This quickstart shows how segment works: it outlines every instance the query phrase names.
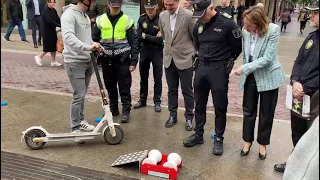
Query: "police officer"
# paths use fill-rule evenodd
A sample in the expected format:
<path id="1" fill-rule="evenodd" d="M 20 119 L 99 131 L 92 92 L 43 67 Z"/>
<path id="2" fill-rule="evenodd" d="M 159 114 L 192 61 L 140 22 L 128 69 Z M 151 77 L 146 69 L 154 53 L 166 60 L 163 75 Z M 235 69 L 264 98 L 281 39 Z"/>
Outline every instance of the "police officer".
<path id="1" fill-rule="evenodd" d="M 141 15 L 138 21 L 137 35 L 138 35 L 141 48 L 140 49 L 140 59 L 139 63 L 140 79 L 140 99 L 138 103 L 134 107 L 134 109 L 138 109 L 142 107 L 146 106 L 147 97 L 148 93 L 148 79 L 149 75 L 150 63 L 152 63 L 154 80 L 154 95 L 153 99 L 155 104 L 154 108 L 156 112 L 161 112 L 161 102 L 162 86 L 163 64 L 163 39 L 161 35 L 160 30 L 158 26 L 159 16 L 156 11 L 157 0 L 147 0 L 144 6 L 146 10 L 146 14 Z"/>
<path id="2" fill-rule="evenodd" d="M 235 23 L 230 15 L 216 11 L 210 0 L 194 0 L 194 11 L 193 16 L 199 19 L 194 29 L 195 46 L 198 52 L 198 56 L 197 60 L 199 64 L 195 71 L 195 78 L 194 83 L 196 108 L 195 109 L 195 119 L 196 125 L 194 134 L 186 138 L 183 142 L 185 146 L 191 147 L 195 145 L 204 143 L 203 138 L 204 130 L 204 126 L 206 122 L 206 107 L 208 99 L 209 91 L 211 91 L 215 110 L 215 132 L 213 154 L 218 155 L 223 155 L 223 136 L 226 125 L 226 116 L 228 101 L 227 94 L 228 90 L 229 74 L 233 66 L 233 62 L 238 57 L 242 50 L 241 30 Z"/>
<path id="3" fill-rule="evenodd" d="M 101 58 L 104 82 L 109 95 L 110 107 L 113 116 L 119 115 L 118 104 L 118 91 L 117 84 L 119 87 L 119 92 L 122 104 L 122 114 L 121 123 L 129 123 L 131 106 L 131 94 L 130 90 L 132 82 L 131 72 L 135 71 L 138 60 L 139 49 L 138 38 L 135 31 L 134 21 L 121 11 L 122 0 L 109 0 L 107 12 L 101 15 L 96 18 L 96 24 L 93 29 L 92 36 L 93 41 L 101 43 L 105 50 L 102 59 Z"/>
<path id="4" fill-rule="evenodd" d="M 316 4 L 309 7 L 306 9 L 310 10 L 310 15 L 309 15 L 311 27 L 312 26 L 318 30 L 311 32 L 302 45 L 300 49 L 297 57 L 293 66 L 290 84 L 292 85 L 293 96 L 299 99 L 302 99 L 304 94 L 309 95 L 311 98 L 319 88 L 319 36 L 320 38 L 319 29 L 319 0 Z M 312 124 L 312 120 L 308 120 L 304 118 L 292 111 L 291 112 L 291 121 L 292 141 L 295 148 L 296 145 L 301 137 L 305 134 Z M 275 171 L 284 172 L 286 167 L 286 163 L 281 164 L 276 164 L 274 167 Z"/>

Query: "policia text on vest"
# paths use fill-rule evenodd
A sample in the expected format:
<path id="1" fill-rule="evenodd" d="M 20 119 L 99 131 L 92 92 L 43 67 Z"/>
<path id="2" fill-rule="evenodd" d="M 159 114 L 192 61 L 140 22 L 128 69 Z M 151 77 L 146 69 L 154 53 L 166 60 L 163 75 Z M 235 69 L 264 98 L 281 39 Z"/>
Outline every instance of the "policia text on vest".
<path id="1" fill-rule="evenodd" d="M 119 86 L 119 93 L 121 97 L 122 107 L 122 117 L 121 122 L 125 123 L 129 121 L 131 108 L 131 94 L 130 90 L 132 82 L 131 71 L 134 70 L 138 62 L 139 47 L 138 40 L 134 27 L 134 22 L 126 15 L 121 11 L 116 15 L 111 15 L 110 10 L 106 13 L 97 17 L 95 26 L 93 28 L 92 37 L 93 41 L 101 43 L 105 50 L 105 55 L 98 60 L 102 63 L 102 68 L 104 81 L 109 97 L 111 111 L 113 115 L 119 115 L 118 104 L 118 90 L 117 86 Z"/>

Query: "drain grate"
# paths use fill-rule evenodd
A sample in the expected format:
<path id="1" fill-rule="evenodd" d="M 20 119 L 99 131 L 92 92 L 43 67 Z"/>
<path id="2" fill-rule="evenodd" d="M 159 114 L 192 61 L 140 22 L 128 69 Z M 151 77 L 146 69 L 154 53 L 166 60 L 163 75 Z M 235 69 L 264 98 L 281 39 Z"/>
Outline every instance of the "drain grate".
<path id="1" fill-rule="evenodd" d="M 31 157 L 7 152 L 1 151 L 1 180 L 63 180 L 124 180 L 134 180 L 134 178 L 126 177 L 114 174 L 97 171 L 68 165 Z"/>

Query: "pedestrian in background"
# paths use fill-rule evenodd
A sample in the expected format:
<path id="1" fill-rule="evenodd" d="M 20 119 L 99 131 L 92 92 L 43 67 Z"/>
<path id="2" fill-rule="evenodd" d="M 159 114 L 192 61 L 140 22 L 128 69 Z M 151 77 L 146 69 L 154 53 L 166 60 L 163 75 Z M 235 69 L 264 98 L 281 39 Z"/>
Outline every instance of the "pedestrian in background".
<path id="1" fill-rule="evenodd" d="M 7 19 L 9 23 L 8 26 L 7 31 L 4 37 L 4 40 L 11 43 L 10 36 L 15 26 L 18 26 L 18 31 L 21 38 L 21 42 L 25 42 L 28 43 L 28 41 L 26 39 L 26 35 L 22 24 L 23 16 L 22 6 L 20 2 L 20 0 L 7 0 L 6 3 L 6 7 Z"/>
<path id="2" fill-rule="evenodd" d="M 49 52 L 50 52 L 52 60 L 51 61 L 51 66 L 61 66 L 63 65 L 55 60 L 56 56 L 57 46 L 56 48 L 57 40 L 57 36 L 56 27 L 61 27 L 60 20 L 60 19 L 54 7 L 56 2 L 56 0 L 47 0 L 47 4 L 41 12 L 42 16 L 41 15 L 42 19 L 41 25 L 42 23 L 43 41 L 43 50 L 39 55 L 34 57 L 37 65 L 41 67 L 42 65 L 42 57 Z"/>
<path id="3" fill-rule="evenodd" d="M 243 1 L 245 0 L 241 0 L 237 3 L 239 3 L 239 5 L 236 9 L 237 15 L 237 24 L 241 29 L 243 26 L 243 13 L 246 9 L 245 5 L 244 7 L 244 3 Z"/>
<path id="4" fill-rule="evenodd" d="M 259 157 L 262 161 L 267 157 L 266 146 L 270 144 L 270 139 L 276 105 L 277 105 L 278 95 L 279 88 L 285 79 L 285 74 L 278 58 L 278 49 L 280 34 L 280 28 L 278 25 L 271 23 L 269 19 L 264 12 L 263 8 L 257 6 L 253 6 L 246 10 L 243 15 L 244 19 L 243 38 L 243 65 L 240 67 L 233 70 L 231 74 L 241 76 L 239 87 L 244 90 L 243 103 L 243 130 L 242 137 L 245 143 L 241 152 L 241 156 L 247 156 L 254 140 L 254 136 L 259 96 L 260 98 L 259 119 L 257 141 L 260 144 L 259 149 Z"/>
<path id="5" fill-rule="evenodd" d="M 289 10 L 286 8 L 285 8 L 280 17 L 278 21 L 279 23 L 281 19 L 281 33 L 283 30 L 283 28 L 285 33 L 286 31 L 287 24 L 291 22 L 291 18 Z"/>
<path id="6" fill-rule="evenodd" d="M 233 11 L 232 13 L 232 8 L 229 6 L 227 6 L 227 0 L 221 0 L 221 5 L 217 6 L 216 8 L 219 12 L 223 13 L 227 13 L 228 15 L 232 15 Z"/>
<path id="7" fill-rule="evenodd" d="M 41 13 L 44 7 L 45 7 L 45 3 L 44 0 L 26 0 L 27 13 L 27 17 L 30 22 L 31 20 L 32 36 L 33 40 L 34 48 L 37 48 L 42 45 L 41 40 L 42 36 L 41 25 L 42 20 L 41 15 L 42 15 Z M 36 34 L 37 28 L 39 32 L 38 41 L 36 39 Z"/>
<path id="8" fill-rule="evenodd" d="M 93 27 L 96 21 L 95 22 L 96 17 L 104 13 L 103 10 L 103 8 L 101 6 L 97 4 L 96 0 L 92 0 L 91 3 L 88 13 L 87 13 L 90 19 L 91 23 L 91 27 Z"/>

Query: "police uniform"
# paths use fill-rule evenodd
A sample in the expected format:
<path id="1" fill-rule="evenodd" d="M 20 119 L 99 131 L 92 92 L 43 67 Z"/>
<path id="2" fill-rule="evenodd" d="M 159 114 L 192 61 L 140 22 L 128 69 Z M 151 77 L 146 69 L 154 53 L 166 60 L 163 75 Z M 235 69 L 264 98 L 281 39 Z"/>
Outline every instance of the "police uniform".
<path id="1" fill-rule="evenodd" d="M 101 43 L 105 50 L 102 59 L 101 57 L 103 76 L 105 85 L 108 92 L 110 104 L 110 109 L 113 115 L 119 115 L 118 106 L 118 90 L 117 86 L 119 86 L 119 91 L 123 108 L 122 111 L 123 115 L 122 116 L 121 122 L 125 123 L 129 121 L 131 106 L 131 94 L 130 90 L 132 82 L 132 78 L 129 69 L 130 66 L 136 66 L 138 62 L 139 46 L 133 20 L 121 11 L 118 15 L 112 16 L 110 13 L 110 9 L 102 15 L 101 15 L 96 18 L 96 23 L 93 29 L 92 36 L 93 41 Z M 108 4 L 112 7 L 121 7 L 122 0 L 110 0 Z"/>
<path id="2" fill-rule="evenodd" d="M 313 97 L 315 93 L 319 90 L 319 37 L 320 39 L 319 28 L 315 31 L 310 33 L 303 43 L 300 49 L 297 57 L 293 66 L 292 73 L 290 80 L 290 84 L 292 85 L 296 82 L 300 82 L 303 88 L 303 92 L 311 97 Z M 312 121 L 302 117 L 295 113 L 296 112 L 291 111 L 291 120 L 292 142 L 295 147 L 300 139 L 308 130 L 312 126 Z M 284 172 L 286 165 L 285 163 L 283 164 L 276 164 L 274 167 L 275 171 Z M 307 8 L 311 11 L 319 11 L 319 0 L 318 3 Z"/>
<path id="3" fill-rule="evenodd" d="M 133 108 L 137 109 L 147 105 L 146 104 L 148 93 L 148 81 L 149 75 L 150 63 L 152 63 L 153 70 L 154 84 L 154 94 L 153 99 L 155 106 L 155 111 L 160 113 L 161 109 L 160 103 L 161 105 L 162 86 L 163 64 L 163 37 L 158 35 L 160 30 L 158 24 L 159 20 L 159 16 L 157 13 L 153 19 L 150 19 L 146 13 L 139 16 L 138 23 L 137 34 L 139 38 L 140 46 L 140 59 L 139 64 L 140 78 L 140 101 Z M 147 0 L 145 6 L 146 9 L 153 9 L 157 4 L 157 0 Z M 143 33 L 145 34 L 145 38 L 141 38 Z"/>
<path id="4" fill-rule="evenodd" d="M 198 52 L 198 58 L 199 64 L 195 71 L 194 87 L 195 91 L 195 100 L 196 104 L 195 111 L 195 119 L 196 125 L 195 130 L 195 134 L 186 139 L 183 143 L 187 146 L 193 146 L 197 144 L 203 143 L 204 126 L 206 122 L 206 107 L 209 93 L 211 90 L 215 112 L 215 122 L 214 155 L 221 155 L 223 152 L 223 136 L 226 125 L 226 117 L 228 102 L 228 92 L 229 74 L 232 68 L 234 60 L 238 57 L 242 50 L 241 30 L 235 23 L 231 16 L 225 13 L 217 12 L 208 23 L 202 23 L 201 18 L 205 15 L 207 7 L 211 4 L 211 0 L 199 0 L 194 2 L 194 17 L 201 19 L 195 24 L 194 33 L 195 45 Z"/>

